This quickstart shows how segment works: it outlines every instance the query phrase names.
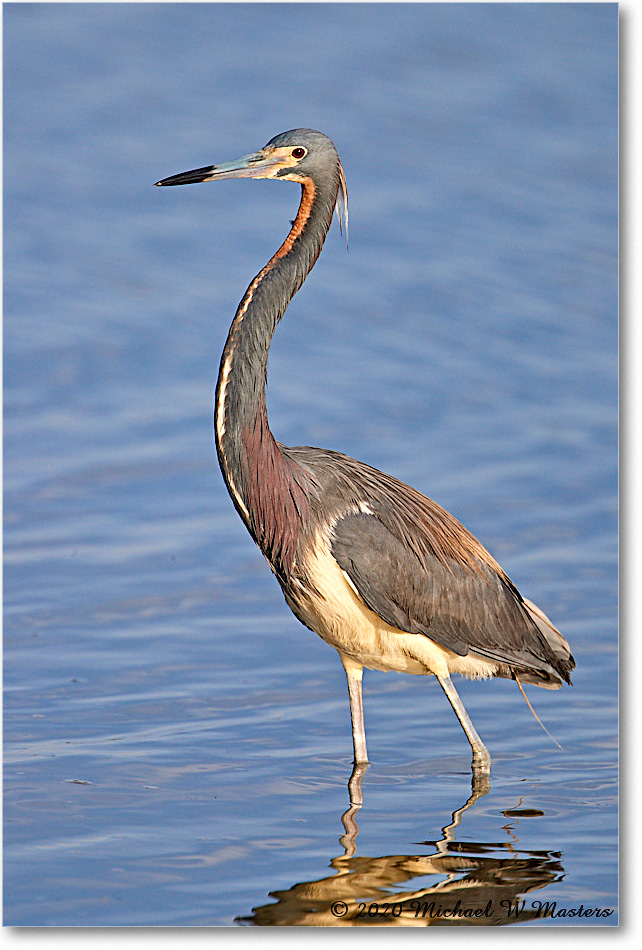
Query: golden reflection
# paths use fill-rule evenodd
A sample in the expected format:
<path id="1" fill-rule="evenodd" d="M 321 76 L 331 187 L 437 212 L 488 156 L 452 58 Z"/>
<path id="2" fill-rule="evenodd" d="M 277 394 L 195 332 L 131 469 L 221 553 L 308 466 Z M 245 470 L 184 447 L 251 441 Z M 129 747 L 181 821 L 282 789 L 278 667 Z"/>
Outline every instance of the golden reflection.
<path id="1" fill-rule="evenodd" d="M 440 840 L 420 842 L 433 850 L 428 854 L 397 854 L 372 857 L 358 856 L 356 840 L 359 829 L 355 816 L 363 804 L 362 781 L 368 766 L 359 766 L 354 770 L 349 783 L 350 806 L 342 816 L 344 834 L 339 838 L 344 853 L 330 861 L 334 873 L 315 881 L 297 883 L 289 889 L 269 893 L 277 902 L 254 908 L 250 916 L 236 919 L 238 923 L 260 926 L 497 926 L 530 920 L 537 916 L 537 910 L 523 899 L 523 895 L 546 887 L 564 876 L 559 853 L 551 851 L 519 851 L 516 830 L 520 817 L 529 817 L 529 810 L 520 808 L 521 800 L 503 814 L 512 819 L 501 829 L 508 840 L 497 842 L 457 842 L 455 835 L 465 812 L 489 792 L 490 784 L 473 781 L 471 795 L 463 805 L 453 811 L 450 823 L 442 828 Z"/>

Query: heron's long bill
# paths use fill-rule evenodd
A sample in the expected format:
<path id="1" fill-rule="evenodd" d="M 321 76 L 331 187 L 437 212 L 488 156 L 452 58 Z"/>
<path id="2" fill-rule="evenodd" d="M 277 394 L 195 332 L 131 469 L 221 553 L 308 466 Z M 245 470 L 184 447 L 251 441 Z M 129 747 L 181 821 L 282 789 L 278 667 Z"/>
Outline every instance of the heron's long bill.
<path id="1" fill-rule="evenodd" d="M 283 155 L 273 153 L 267 154 L 263 151 L 259 151 L 230 162 L 217 165 L 203 167 L 177 174 L 156 182 L 156 186 L 172 186 L 234 178 L 262 178 L 269 177 L 277 171 L 279 167 L 283 167 Z"/>

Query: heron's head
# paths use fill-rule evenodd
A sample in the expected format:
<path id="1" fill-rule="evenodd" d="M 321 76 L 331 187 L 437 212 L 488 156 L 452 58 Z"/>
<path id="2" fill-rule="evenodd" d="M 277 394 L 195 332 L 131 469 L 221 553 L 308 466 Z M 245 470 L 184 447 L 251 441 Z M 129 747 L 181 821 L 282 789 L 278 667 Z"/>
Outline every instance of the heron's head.
<path id="1" fill-rule="evenodd" d="M 315 181 L 331 174 L 340 162 L 334 143 L 323 133 L 307 129 L 297 129 L 278 134 L 259 150 L 232 162 L 198 168 L 166 178 L 155 184 L 160 186 L 177 185 L 236 178 L 277 178 L 299 181 L 309 177 Z"/>
<path id="2" fill-rule="evenodd" d="M 166 178 L 155 184 L 161 186 L 170 186 L 238 178 L 267 178 L 294 181 L 304 184 L 311 183 L 317 188 L 324 186 L 337 186 L 339 200 L 347 222 L 347 191 L 344 173 L 337 151 L 331 139 L 321 132 L 309 129 L 294 129 L 277 135 L 259 150 L 232 162 L 198 168 Z"/>

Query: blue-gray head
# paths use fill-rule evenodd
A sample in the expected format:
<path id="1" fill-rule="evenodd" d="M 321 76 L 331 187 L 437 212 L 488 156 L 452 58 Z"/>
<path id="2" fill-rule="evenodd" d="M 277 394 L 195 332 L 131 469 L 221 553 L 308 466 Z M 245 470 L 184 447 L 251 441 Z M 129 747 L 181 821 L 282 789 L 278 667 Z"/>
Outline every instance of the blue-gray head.
<path id="1" fill-rule="evenodd" d="M 237 178 L 267 178 L 294 181 L 304 184 L 311 182 L 316 188 L 337 187 L 337 211 L 340 221 L 343 213 L 347 229 L 347 189 L 342 166 L 336 149 L 330 138 L 321 132 L 309 129 L 295 129 L 276 135 L 262 148 L 237 160 L 222 164 L 202 167 L 166 178 L 155 184 L 162 186 L 169 186 Z"/>

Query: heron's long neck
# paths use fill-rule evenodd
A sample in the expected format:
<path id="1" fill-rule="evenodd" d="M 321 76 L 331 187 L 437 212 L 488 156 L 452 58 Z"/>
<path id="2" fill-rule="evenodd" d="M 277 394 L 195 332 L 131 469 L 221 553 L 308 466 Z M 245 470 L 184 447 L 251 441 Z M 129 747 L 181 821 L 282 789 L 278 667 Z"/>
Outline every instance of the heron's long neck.
<path id="1" fill-rule="evenodd" d="M 321 191 L 309 178 L 302 181 L 301 203 L 290 233 L 281 247 L 250 284 L 239 305 L 222 355 L 215 400 L 215 436 L 220 466 L 229 491 L 238 511 L 252 535 L 277 570 L 291 566 L 297 539 L 301 510 L 306 504 L 300 485 L 301 475 L 283 455 L 269 428 L 265 392 L 268 354 L 272 336 L 292 297 L 301 286 L 317 259 L 332 219 L 337 191 L 336 187 Z"/>

